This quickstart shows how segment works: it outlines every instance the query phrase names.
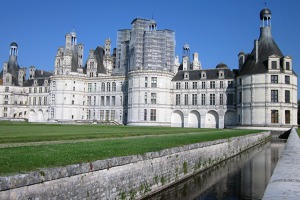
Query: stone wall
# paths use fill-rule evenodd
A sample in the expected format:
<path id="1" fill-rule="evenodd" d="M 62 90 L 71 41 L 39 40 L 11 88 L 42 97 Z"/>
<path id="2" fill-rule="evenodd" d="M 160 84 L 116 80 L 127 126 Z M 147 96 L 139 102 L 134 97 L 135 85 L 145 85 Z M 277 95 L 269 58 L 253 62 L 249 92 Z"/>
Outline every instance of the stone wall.
<path id="1" fill-rule="evenodd" d="M 238 154 L 247 149 L 255 145 L 265 141 L 270 137 L 270 131 L 256 134 L 239 137 L 195 144 L 163 150 L 158 152 L 152 152 L 141 155 L 137 155 L 107 159 L 93 162 L 43 170 L 30 173 L 6 177 L 0 177 L 0 199 L 102 199 L 139 199 L 164 188 L 174 183 L 194 174 L 228 158 Z"/>
<path id="2" fill-rule="evenodd" d="M 263 197 L 264 200 L 268 200 L 295 199 L 300 199 L 300 172 L 299 168 L 300 158 L 300 140 L 296 130 L 293 128 L 287 141 L 286 145 L 276 166 L 273 173 Z"/>

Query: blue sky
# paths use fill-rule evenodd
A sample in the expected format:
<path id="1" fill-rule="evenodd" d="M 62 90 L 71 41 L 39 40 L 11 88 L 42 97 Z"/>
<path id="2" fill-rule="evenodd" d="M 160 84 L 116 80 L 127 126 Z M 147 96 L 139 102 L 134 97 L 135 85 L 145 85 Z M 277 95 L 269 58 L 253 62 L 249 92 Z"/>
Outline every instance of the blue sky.
<path id="1" fill-rule="evenodd" d="M 132 20 L 137 17 L 149 19 L 153 17 L 156 21 L 159 29 L 170 29 L 175 31 L 176 39 L 176 55 L 182 56 L 182 46 L 186 43 L 190 44 L 191 52 L 198 52 L 203 69 L 213 68 L 220 62 L 226 63 L 231 69 L 237 68 L 237 55 L 241 49 L 247 53 L 252 50 L 254 39 L 258 39 L 260 22 L 259 17 L 260 10 L 264 8 L 264 0 L 216 0 L 212 1 L 204 0 L 153 0 L 149 1 L 139 0 L 117 0 L 111 1 L 89 0 L 16 0 L 12 1 L 6 0 L 1 0 L 0 25 L 1 30 L 0 39 L 0 62 L 7 62 L 10 42 L 16 41 L 19 46 L 19 54 L 18 58 L 19 64 L 23 67 L 35 66 L 40 69 L 52 71 L 57 48 L 65 44 L 65 34 L 70 32 L 74 28 L 77 35 L 77 41 L 85 45 L 84 60 L 87 59 L 89 49 L 94 49 L 100 45 L 104 45 L 105 38 L 111 38 L 113 49 L 115 46 L 117 29 L 130 28 Z M 300 34 L 300 0 L 269 0 L 266 5 L 272 12 L 272 34 L 283 54 L 292 56 L 294 70 L 300 75 L 300 42 L 299 38 Z"/>

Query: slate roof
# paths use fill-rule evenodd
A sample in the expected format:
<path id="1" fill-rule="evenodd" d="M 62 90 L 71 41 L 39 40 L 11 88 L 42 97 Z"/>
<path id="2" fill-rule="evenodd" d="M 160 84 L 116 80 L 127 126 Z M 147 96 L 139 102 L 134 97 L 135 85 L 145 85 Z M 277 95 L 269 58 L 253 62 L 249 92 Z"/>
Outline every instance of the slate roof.
<path id="1" fill-rule="evenodd" d="M 97 63 L 97 73 L 101 73 L 106 74 L 106 70 L 103 64 L 103 61 L 104 51 L 103 47 L 99 46 L 95 49 L 94 53 Z"/>
<path id="2" fill-rule="evenodd" d="M 176 75 L 173 77 L 172 81 L 177 81 L 186 80 L 185 78 L 184 80 L 184 74 L 187 72 L 189 74 L 189 78 L 188 80 L 202 80 L 200 79 L 207 80 L 214 80 L 219 78 L 219 75 L 220 69 L 208 69 L 204 70 L 182 70 L 178 71 Z M 224 68 L 222 70 L 224 73 L 224 79 L 234 79 L 235 77 L 235 76 L 234 72 L 227 68 L 228 69 Z M 206 72 L 206 77 L 203 79 L 201 76 L 202 71 Z"/>

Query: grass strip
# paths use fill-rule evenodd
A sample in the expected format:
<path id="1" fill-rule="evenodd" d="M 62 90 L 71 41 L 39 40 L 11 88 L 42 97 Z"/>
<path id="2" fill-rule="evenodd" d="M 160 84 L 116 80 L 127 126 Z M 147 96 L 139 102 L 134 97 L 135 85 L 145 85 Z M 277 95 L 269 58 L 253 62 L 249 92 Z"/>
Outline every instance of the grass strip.
<path id="1" fill-rule="evenodd" d="M 143 154 L 147 152 L 157 151 L 168 148 L 206 141 L 211 141 L 219 139 L 224 139 L 259 132 L 254 130 L 227 130 L 223 132 L 210 132 L 195 134 L 181 134 L 169 136 L 168 135 L 147 137 L 147 136 L 135 138 L 119 138 L 103 140 L 91 142 L 67 143 L 63 144 L 58 144 L 35 146 L 18 147 L 4 148 L 0 149 L 0 175 L 9 175 L 19 173 L 23 173 L 49 167 L 65 166 L 71 164 L 81 163 L 104 159 L 112 157 L 131 155 Z"/>

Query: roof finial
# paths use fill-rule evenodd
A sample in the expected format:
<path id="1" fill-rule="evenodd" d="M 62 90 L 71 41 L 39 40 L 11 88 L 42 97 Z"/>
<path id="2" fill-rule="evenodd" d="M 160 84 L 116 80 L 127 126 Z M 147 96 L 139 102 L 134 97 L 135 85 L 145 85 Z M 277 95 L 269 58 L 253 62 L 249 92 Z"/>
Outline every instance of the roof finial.
<path id="1" fill-rule="evenodd" d="M 264 2 L 265 8 L 267 7 L 267 1 Z"/>

